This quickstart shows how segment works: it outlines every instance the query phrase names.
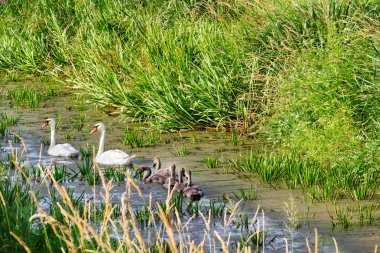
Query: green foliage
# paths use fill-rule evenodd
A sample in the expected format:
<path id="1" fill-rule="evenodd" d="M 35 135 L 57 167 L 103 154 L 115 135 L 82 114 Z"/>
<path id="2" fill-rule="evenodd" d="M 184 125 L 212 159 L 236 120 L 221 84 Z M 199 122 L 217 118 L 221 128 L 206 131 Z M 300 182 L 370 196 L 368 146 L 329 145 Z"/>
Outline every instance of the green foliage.
<path id="1" fill-rule="evenodd" d="M 217 168 L 222 162 L 218 157 L 210 156 L 212 157 L 207 157 L 204 161 L 206 164 L 208 168 Z"/>
<path id="2" fill-rule="evenodd" d="M 147 130 L 143 131 L 139 131 L 134 129 L 132 130 L 128 128 L 127 128 L 124 133 L 123 144 L 126 145 L 130 145 L 131 148 L 141 148 L 151 146 L 153 146 L 160 141 L 161 138 L 159 132 L 155 131 L 151 131 Z"/>
<path id="3" fill-rule="evenodd" d="M 284 184 L 289 188 L 299 188 L 304 190 L 306 195 L 312 200 L 335 200 L 343 198 L 345 196 L 355 200 L 364 199 L 371 199 L 375 192 L 379 190 L 380 186 L 379 179 L 379 169 L 374 163 L 372 168 L 369 162 L 361 159 L 356 160 L 355 163 L 345 163 L 328 165 L 309 158 L 296 153 L 284 154 L 280 153 L 252 152 L 247 156 L 242 156 L 235 160 L 231 161 L 231 165 L 236 169 L 247 172 L 254 172 L 263 182 L 273 184 Z"/>

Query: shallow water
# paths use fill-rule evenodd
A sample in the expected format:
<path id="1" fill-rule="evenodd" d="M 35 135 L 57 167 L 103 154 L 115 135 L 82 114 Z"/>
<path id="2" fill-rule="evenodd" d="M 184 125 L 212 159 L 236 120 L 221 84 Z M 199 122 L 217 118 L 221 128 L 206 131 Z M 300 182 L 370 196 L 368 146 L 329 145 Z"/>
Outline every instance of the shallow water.
<path id="1" fill-rule="evenodd" d="M 217 169 L 208 169 L 204 161 L 205 157 L 216 156 L 225 159 L 233 158 L 252 149 L 262 148 L 263 144 L 252 140 L 244 139 L 244 143 L 234 147 L 230 142 L 228 133 L 213 131 L 182 131 L 178 133 L 163 133 L 161 142 L 153 147 L 132 149 L 128 146 L 124 146 L 121 141 L 125 127 L 143 127 L 139 124 L 129 123 L 95 110 L 90 106 L 85 110 L 77 105 L 72 95 L 62 95 L 43 102 L 38 109 L 9 108 L 9 101 L 2 101 L 0 111 L 13 115 L 21 115 L 20 123 L 13 130 L 21 133 L 26 144 L 28 152 L 24 157 L 26 161 L 33 165 L 40 163 L 48 165 L 52 162 L 59 164 L 66 164 L 69 168 L 76 169 L 75 159 L 54 158 L 47 155 L 47 146 L 41 144 L 41 140 L 50 136 L 50 130 L 39 128 L 46 117 L 60 118 L 61 126 L 57 133 L 57 143 L 68 142 L 77 147 L 89 145 L 96 148 L 100 137 L 97 133 L 89 135 L 91 128 L 97 121 L 103 121 L 107 126 L 106 145 L 105 149 L 120 148 L 130 154 L 136 154 L 135 167 L 152 164 L 152 157 L 159 156 L 165 168 L 174 162 L 179 167 L 190 168 L 193 173 L 193 181 L 203 189 L 205 196 L 201 202 L 208 203 L 211 198 L 216 199 L 221 203 L 223 194 L 232 195 L 242 189 L 249 191 L 251 187 L 257 190 L 258 196 L 257 200 L 243 202 L 239 213 L 248 214 L 251 219 L 259 206 L 265 214 L 264 218 L 260 215 L 259 222 L 265 222 L 265 227 L 268 234 L 265 252 L 283 252 L 285 248 L 285 237 L 290 248 L 297 252 L 307 252 L 306 237 L 312 244 L 314 240 L 314 229 L 318 228 L 320 252 L 330 252 L 334 250 L 332 236 L 336 239 L 341 251 L 348 252 L 373 252 L 375 245 L 380 242 L 380 221 L 376 219 L 373 226 L 355 226 L 345 230 L 339 227 L 332 229 L 330 213 L 334 213 L 334 205 L 327 203 L 309 203 L 300 191 L 281 189 L 275 189 L 245 174 L 233 172 L 228 166 L 224 165 Z M 140 187 L 147 201 L 149 195 L 158 200 L 165 200 L 168 192 L 162 186 L 145 183 L 138 181 Z M 302 225 L 299 229 L 289 228 L 284 209 L 284 202 L 290 203 L 290 195 L 294 200 L 296 209 Z M 74 190 L 77 196 L 84 191 L 89 198 L 95 194 L 99 196 L 99 187 L 90 187 L 85 183 L 78 181 L 64 183 L 67 187 Z M 216 218 L 212 229 L 218 231 L 226 239 L 229 232 L 235 240 L 240 233 L 236 229 L 223 226 L 222 219 Z M 196 238 L 194 231 L 204 230 L 204 222 L 200 217 L 191 222 L 188 233 L 197 241 L 203 238 Z M 125 191 L 125 183 L 117 183 L 111 192 L 112 200 L 118 202 Z M 79 114 L 85 116 L 83 130 L 76 129 L 76 118 Z M 178 155 L 175 150 L 184 145 L 190 150 L 189 155 L 183 156 Z M 143 201 L 135 194 L 132 198 L 137 206 Z M 10 148 L 2 142 L 3 154 L 9 152 Z M 342 201 L 341 205 L 351 204 L 356 205 L 353 201 Z M 65 140 L 64 133 L 72 135 L 70 140 Z M 15 83 L 9 83 L 1 90 L 11 87 Z M 367 203 L 372 204 L 379 203 L 378 199 Z M 21 144 L 14 143 L 15 147 L 21 149 Z M 377 213 L 375 217 L 379 217 L 379 207 Z M 198 137 L 195 142 L 193 136 Z"/>

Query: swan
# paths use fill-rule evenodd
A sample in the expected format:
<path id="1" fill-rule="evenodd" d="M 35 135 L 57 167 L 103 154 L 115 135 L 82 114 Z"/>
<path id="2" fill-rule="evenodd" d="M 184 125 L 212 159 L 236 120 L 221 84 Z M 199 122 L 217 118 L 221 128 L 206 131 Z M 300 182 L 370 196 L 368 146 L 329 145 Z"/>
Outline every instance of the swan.
<path id="1" fill-rule="evenodd" d="M 174 186 L 174 190 L 178 192 L 178 193 L 182 193 L 182 192 L 187 186 L 187 182 L 186 184 L 183 180 L 184 168 L 180 168 L 178 174 L 179 172 L 179 177 L 178 184 L 177 182 Z"/>
<path id="2" fill-rule="evenodd" d="M 126 153 L 122 151 L 117 149 L 115 150 L 109 150 L 104 152 L 104 146 L 106 130 L 105 126 L 103 123 L 99 122 L 93 126 L 91 133 L 92 133 L 96 132 L 100 130 L 101 131 L 101 135 L 99 144 L 99 148 L 95 159 L 96 163 L 109 166 L 128 166 L 132 165 L 132 162 L 135 157 L 135 155 L 130 156 Z"/>
<path id="3" fill-rule="evenodd" d="M 151 176 L 151 171 L 150 167 L 140 167 L 136 170 L 136 174 L 144 173 L 143 174 L 142 180 L 146 182 L 147 182 L 147 181 Z"/>
<path id="4" fill-rule="evenodd" d="M 49 118 L 48 117 L 41 127 L 50 126 L 51 132 L 51 138 L 50 145 L 48 150 L 48 154 L 52 156 L 73 157 L 75 157 L 79 155 L 79 151 L 72 146 L 72 145 L 67 143 L 61 144 L 55 144 L 56 123 L 54 119 L 53 118 Z"/>
<path id="5" fill-rule="evenodd" d="M 171 173 L 170 169 L 172 168 L 170 167 L 169 167 L 165 169 L 161 169 L 161 161 L 159 157 L 154 157 L 153 160 L 153 168 L 155 168 L 155 172 L 156 176 L 158 174 L 162 175 L 166 177 L 170 177 Z"/>
<path id="6" fill-rule="evenodd" d="M 175 168 L 176 168 L 175 164 L 172 164 L 170 167 L 170 177 L 167 178 L 164 185 L 162 185 L 166 188 L 171 188 L 175 186 L 178 182 L 178 181 L 175 177 Z"/>
<path id="7" fill-rule="evenodd" d="M 202 191 L 199 187 L 195 186 L 192 185 L 191 178 L 191 172 L 188 168 L 185 172 L 185 176 L 186 176 L 188 180 L 187 187 L 184 188 L 182 193 L 184 197 L 188 198 L 192 200 L 198 200 L 204 196 L 203 192 Z"/>
<path id="8" fill-rule="evenodd" d="M 152 175 L 152 172 L 150 167 L 141 167 L 135 172 L 138 173 L 144 173 L 143 177 L 143 181 L 148 182 L 156 183 L 160 184 L 164 184 L 166 182 L 167 178 L 167 177 L 164 176 L 159 174 Z"/>

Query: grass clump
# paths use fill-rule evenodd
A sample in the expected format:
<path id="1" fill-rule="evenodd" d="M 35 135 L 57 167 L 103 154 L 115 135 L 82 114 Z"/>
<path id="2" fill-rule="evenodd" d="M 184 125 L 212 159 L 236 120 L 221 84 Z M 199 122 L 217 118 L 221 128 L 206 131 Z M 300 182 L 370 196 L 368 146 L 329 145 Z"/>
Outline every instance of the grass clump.
<path id="1" fill-rule="evenodd" d="M 0 113 L 0 135 L 2 138 L 6 137 L 6 136 L 9 131 L 9 127 L 17 125 L 18 122 L 20 118 L 20 116 L 10 116 L 5 113 Z"/>
<path id="2" fill-rule="evenodd" d="M 144 131 L 140 131 L 133 129 L 131 130 L 127 128 L 124 133 L 123 142 L 124 145 L 128 145 L 132 148 L 141 148 L 151 146 L 153 146 L 161 140 L 161 138 L 159 132 L 155 131 L 146 130 Z"/>
<path id="3" fill-rule="evenodd" d="M 204 161 L 207 167 L 211 169 L 214 168 L 216 168 L 222 164 L 222 162 L 218 157 L 210 156 L 212 157 L 207 157 Z"/>
<path id="4" fill-rule="evenodd" d="M 374 193 L 380 189 L 380 185 L 378 179 L 379 171 L 378 167 L 367 167 L 367 163 L 361 159 L 356 161 L 355 165 L 343 163 L 341 164 L 326 164 L 308 158 L 299 154 L 293 153 L 286 154 L 282 153 L 278 153 L 256 152 L 252 151 L 249 156 L 243 156 L 231 162 L 232 167 L 242 171 L 255 173 L 263 182 L 275 185 L 282 184 L 292 189 L 296 188 L 304 190 L 305 194 L 313 200 L 336 200 L 345 197 L 355 199 L 371 199 Z"/>

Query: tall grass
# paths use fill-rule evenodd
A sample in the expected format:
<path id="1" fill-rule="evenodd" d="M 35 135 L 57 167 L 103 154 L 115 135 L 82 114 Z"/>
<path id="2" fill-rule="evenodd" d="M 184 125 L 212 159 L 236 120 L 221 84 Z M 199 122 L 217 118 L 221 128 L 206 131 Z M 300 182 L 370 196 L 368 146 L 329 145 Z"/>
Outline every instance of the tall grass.
<path id="1" fill-rule="evenodd" d="M 345 197 L 355 200 L 371 199 L 375 192 L 379 191 L 380 187 L 379 178 L 379 167 L 368 167 L 365 161 L 358 161 L 355 165 L 343 163 L 332 165 L 328 165 L 306 157 L 296 153 L 287 154 L 261 151 L 258 152 L 252 151 L 249 156 L 243 156 L 231 161 L 231 165 L 236 169 L 247 172 L 253 172 L 260 178 L 262 182 L 274 185 L 284 185 L 292 189 L 296 188 L 304 190 L 305 194 L 313 200 L 337 200 Z"/>

